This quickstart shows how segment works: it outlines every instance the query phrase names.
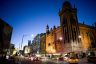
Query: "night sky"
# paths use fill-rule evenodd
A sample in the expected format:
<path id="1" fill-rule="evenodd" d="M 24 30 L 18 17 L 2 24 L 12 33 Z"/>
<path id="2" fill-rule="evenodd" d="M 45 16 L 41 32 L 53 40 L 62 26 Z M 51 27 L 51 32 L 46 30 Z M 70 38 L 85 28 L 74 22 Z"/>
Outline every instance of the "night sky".
<path id="1" fill-rule="evenodd" d="M 46 26 L 47 24 L 51 27 L 55 26 L 53 25 L 59 26 L 60 22 L 60 20 L 58 14 L 59 8 L 61 8 L 63 3 L 66 0 L 0 0 L 0 18 L 1 18 L 8 23 L 13 27 L 13 32 L 12 36 L 11 43 L 14 43 L 16 48 L 19 48 L 19 44 L 20 44 L 22 40 L 22 36 L 26 34 L 28 36 L 23 37 L 24 41 L 23 45 L 27 44 L 27 40 L 29 39 L 29 40 L 31 39 L 32 41 L 33 37 L 29 36 L 33 34 L 34 36 L 39 33 L 45 32 Z M 74 6 L 74 4 L 75 4 L 78 10 L 77 12 L 78 18 L 78 20 L 81 24 L 84 20 L 85 24 L 92 25 L 96 20 L 96 0 L 67 0 L 71 2 L 72 6 Z"/>

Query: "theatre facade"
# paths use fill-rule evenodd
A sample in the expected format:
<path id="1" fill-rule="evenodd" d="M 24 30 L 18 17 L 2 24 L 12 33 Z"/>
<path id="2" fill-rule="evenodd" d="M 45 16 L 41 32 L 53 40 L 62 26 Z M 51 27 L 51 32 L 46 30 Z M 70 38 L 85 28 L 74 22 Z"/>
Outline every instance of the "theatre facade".
<path id="1" fill-rule="evenodd" d="M 96 47 L 96 23 L 94 23 L 94 26 L 90 26 L 83 23 L 79 23 L 78 21 L 77 12 L 77 8 L 74 6 L 73 8 L 72 5 L 69 3 L 71 2 L 65 1 L 62 6 L 61 10 L 59 10 L 60 22 L 60 26 L 56 27 L 55 25 L 54 27 L 50 29 L 48 25 L 46 27 L 46 52 L 49 53 L 61 53 L 74 52 L 78 52 L 83 51 L 85 52 L 89 50 L 90 49 L 95 49 Z"/>

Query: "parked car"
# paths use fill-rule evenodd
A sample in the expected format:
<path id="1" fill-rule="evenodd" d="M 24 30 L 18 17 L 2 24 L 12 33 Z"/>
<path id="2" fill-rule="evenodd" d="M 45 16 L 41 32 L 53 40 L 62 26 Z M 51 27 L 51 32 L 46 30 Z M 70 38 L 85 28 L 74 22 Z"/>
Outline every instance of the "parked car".
<path id="1" fill-rule="evenodd" d="M 96 64 L 96 57 L 90 57 L 92 56 L 88 57 L 87 58 L 88 62 L 91 62 Z"/>
<path id="2" fill-rule="evenodd" d="M 70 54 L 65 54 L 64 56 L 64 60 L 67 61 L 68 61 L 69 55 Z"/>
<path id="3" fill-rule="evenodd" d="M 96 57 L 95 52 L 91 51 L 89 53 L 88 51 L 87 60 L 89 62 L 96 63 Z"/>

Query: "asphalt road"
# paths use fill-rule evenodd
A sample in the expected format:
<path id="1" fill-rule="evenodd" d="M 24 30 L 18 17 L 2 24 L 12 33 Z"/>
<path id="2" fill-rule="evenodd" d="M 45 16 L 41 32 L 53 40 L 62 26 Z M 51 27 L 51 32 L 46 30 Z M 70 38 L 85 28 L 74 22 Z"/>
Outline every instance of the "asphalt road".
<path id="1" fill-rule="evenodd" d="M 47 61 L 32 61 L 27 58 L 18 58 L 20 59 L 15 59 L 16 61 L 15 60 L 16 64 L 70 64 L 67 62 L 63 61 L 51 60 L 51 59 Z M 77 64 L 94 64 L 92 63 L 88 63 L 85 57 L 84 59 L 80 59 L 79 63 Z"/>
<path id="2" fill-rule="evenodd" d="M 36 61 L 26 60 L 22 60 L 24 61 L 19 61 L 19 63 L 17 64 L 70 64 L 68 62 L 62 61 L 53 61 L 53 60 L 42 62 L 44 61 Z M 85 62 L 85 60 L 79 60 L 81 61 L 77 64 L 94 64 L 92 63 Z"/>

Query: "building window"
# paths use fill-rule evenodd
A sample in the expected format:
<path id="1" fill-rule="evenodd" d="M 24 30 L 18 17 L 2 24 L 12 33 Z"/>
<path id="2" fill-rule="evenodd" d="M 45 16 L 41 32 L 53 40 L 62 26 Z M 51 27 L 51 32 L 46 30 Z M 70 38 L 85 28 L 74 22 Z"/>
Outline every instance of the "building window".
<path id="1" fill-rule="evenodd" d="M 87 37 L 88 35 L 88 33 L 86 32 Z"/>
<path id="2" fill-rule="evenodd" d="M 57 42 L 59 43 L 60 41 L 58 38 Z"/>
<path id="3" fill-rule="evenodd" d="M 74 33 L 74 39 L 76 39 L 76 28 L 73 29 Z"/>
<path id="4" fill-rule="evenodd" d="M 64 33 L 66 38 L 66 28 L 64 28 Z"/>
<path id="5" fill-rule="evenodd" d="M 68 36 L 67 29 L 65 30 L 65 34 L 66 38 L 65 36 L 67 42 L 68 40 Z"/>
<path id="6" fill-rule="evenodd" d="M 66 22 L 66 18 L 63 19 L 63 24 L 65 25 L 67 21 Z"/>
<path id="7" fill-rule="evenodd" d="M 52 45 L 50 44 L 49 42 L 48 46 Z"/>
<path id="8" fill-rule="evenodd" d="M 72 29 L 72 37 L 74 42 L 74 35 L 75 37 L 74 33 L 74 29 Z"/>
<path id="9" fill-rule="evenodd" d="M 75 20 L 74 19 L 72 15 L 70 18 L 70 23 L 74 23 Z"/>
<path id="10" fill-rule="evenodd" d="M 68 44 L 69 42 L 69 33 L 68 35 Z"/>

